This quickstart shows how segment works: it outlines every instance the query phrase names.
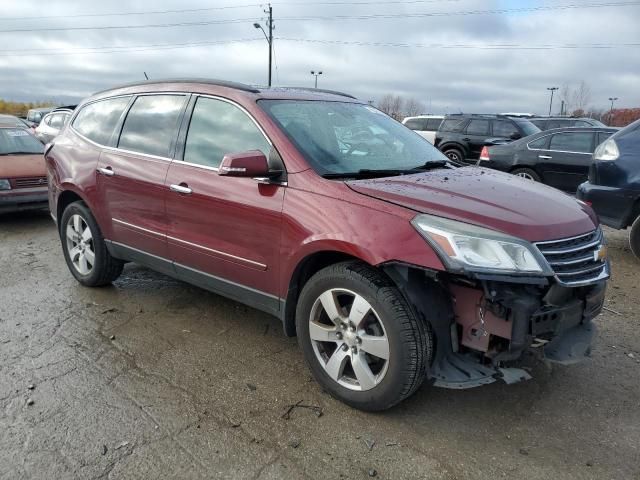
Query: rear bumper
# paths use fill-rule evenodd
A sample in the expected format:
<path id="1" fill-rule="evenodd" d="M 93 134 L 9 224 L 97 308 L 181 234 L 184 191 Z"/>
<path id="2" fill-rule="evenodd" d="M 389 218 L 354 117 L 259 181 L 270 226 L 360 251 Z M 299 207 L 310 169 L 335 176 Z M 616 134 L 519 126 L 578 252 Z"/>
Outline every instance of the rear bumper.
<path id="1" fill-rule="evenodd" d="M 8 191 L 0 193 L 0 213 L 5 213 L 48 208 L 48 192 L 46 187 L 43 189 L 28 189 L 29 192 L 20 191 L 20 192 L 12 191 Z"/>
<path id="2" fill-rule="evenodd" d="M 618 229 L 626 228 L 628 225 L 629 218 L 633 204 L 638 193 L 626 189 L 592 184 L 588 181 L 579 185 L 576 194 L 577 198 L 585 202 L 590 204 L 602 223 L 608 226 Z"/>

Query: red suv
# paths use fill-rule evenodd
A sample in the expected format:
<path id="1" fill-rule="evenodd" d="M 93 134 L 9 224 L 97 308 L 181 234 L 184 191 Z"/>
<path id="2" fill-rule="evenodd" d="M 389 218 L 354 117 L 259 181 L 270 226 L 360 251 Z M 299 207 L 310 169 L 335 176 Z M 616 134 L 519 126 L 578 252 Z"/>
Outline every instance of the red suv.
<path id="1" fill-rule="evenodd" d="M 476 167 L 458 168 L 422 137 L 374 108 L 346 94 L 317 90 L 255 87 L 222 81 L 175 80 L 129 85 L 101 92 L 84 101 L 45 154 L 50 178 L 50 209 L 58 224 L 64 255 L 71 272 L 82 285 L 99 286 L 117 279 L 126 261 L 133 261 L 280 317 L 286 335 L 296 335 L 315 378 L 327 391 L 348 404 L 367 411 L 387 409 L 415 392 L 423 382 L 449 388 L 469 388 L 502 379 L 509 384 L 530 377 L 517 361 L 531 349 L 558 363 L 577 362 L 589 354 L 594 328 L 592 321 L 602 308 L 609 269 L 603 235 L 590 207 L 552 188 L 507 174 Z"/>

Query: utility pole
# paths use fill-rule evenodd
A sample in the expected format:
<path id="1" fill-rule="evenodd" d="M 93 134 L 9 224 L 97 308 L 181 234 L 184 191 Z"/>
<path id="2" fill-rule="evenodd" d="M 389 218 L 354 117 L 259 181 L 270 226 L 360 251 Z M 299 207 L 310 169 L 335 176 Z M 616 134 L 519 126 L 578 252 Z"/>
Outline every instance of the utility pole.
<path id="1" fill-rule="evenodd" d="M 315 87 L 317 90 L 318 84 L 318 77 L 320 74 L 321 76 L 323 72 L 322 71 L 314 72 L 316 71 L 311 71 L 310 73 L 315 76 Z"/>
<path id="2" fill-rule="evenodd" d="M 547 87 L 547 90 L 551 91 L 550 103 L 549 107 L 549 111 L 548 116 L 551 116 L 552 107 L 554 91 L 558 90 L 560 88 L 556 87 Z"/>
<path id="3" fill-rule="evenodd" d="M 560 115 L 563 116 L 565 115 L 564 111 L 565 107 L 565 100 L 561 100 L 561 106 Z"/>
<path id="4" fill-rule="evenodd" d="M 263 12 L 268 14 L 267 26 L 269 30 L 268 35 L 263 28 L 259 23 L 254 23 L 253 26 L 257 29 L 261 29 L 268 43 L 269 50 L 268 59 L 268 86 L 271 87 L 272 83 L 272 64 L 273 42 L 273 13 L 271 4 L 269 4 L 268 9 Z"/>
<path id="5" fill-rule="evenodd" d="M 609 97 L 609 101 L 611 101 L 611 103 L 609 115 L 609 126 L 611 126 L 612 120 L 612 115 L 614 103 L 614 101 L 618 100 L 618 97 Z"/>

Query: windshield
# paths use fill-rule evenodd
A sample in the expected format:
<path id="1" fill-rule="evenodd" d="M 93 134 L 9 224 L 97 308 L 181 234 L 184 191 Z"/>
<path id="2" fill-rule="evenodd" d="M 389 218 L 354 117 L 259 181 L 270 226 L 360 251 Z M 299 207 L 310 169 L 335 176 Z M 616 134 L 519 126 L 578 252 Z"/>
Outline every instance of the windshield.
<path id="1" fill-rule="evenodd" d="M 521 128 L 526 136 L 532 135 L 541 131 L 541 129 L 539 128 L 530 121 L 528 120 L 511 118 Z"/>
<path id="2" fill-rule="evenodd" d="M 15 128 L 0 128 L 0 155 L 17 154 L 40 154 L 44 152 L 44 147 L 42 143 L 23 129 Z"/>
<path id="3" fill-rule="evenodd" d="M 421 136 L 371 106 L 354 103 L 324 101 L 277 100 L 262 100 L 258 103 L 279 125 L 286 134 L 294 143 L 317 173 L 327 176 L 338 176 L 342 174 L 388 170 L 399 171 L 417 169 L 430 162 L 441 163 L 447 160 L 445 156 Z"/>

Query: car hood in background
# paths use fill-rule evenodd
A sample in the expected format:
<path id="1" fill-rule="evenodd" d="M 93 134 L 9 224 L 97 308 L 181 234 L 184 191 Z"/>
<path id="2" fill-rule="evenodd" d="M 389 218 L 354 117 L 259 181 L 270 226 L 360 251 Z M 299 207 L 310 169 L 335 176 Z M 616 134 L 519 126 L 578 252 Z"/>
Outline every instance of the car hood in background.
<path id="1" fill-rule="evenodd" d="M 19 155 L 0 155 L 0 178 L 33 177 L 39 177 L 46 176 L 46 168 L 44 158 L 42 154 L 21 154 Z"/>
<path id="2" fill-rule="evenodd" d="M 508 174 L 478 167 L 466 167 L 455 169 L 445 169 L 411 175 L 365 180 L 347 181 L 347 185 L 356 192 L 402 206 L 420 212 L 448 218 L 482 226 L 531 241 L 538 241 L 570 237 L 594 230 L 597 221 L 591 209 L 579 203 L 576 199 L 553 188 Z"/>

